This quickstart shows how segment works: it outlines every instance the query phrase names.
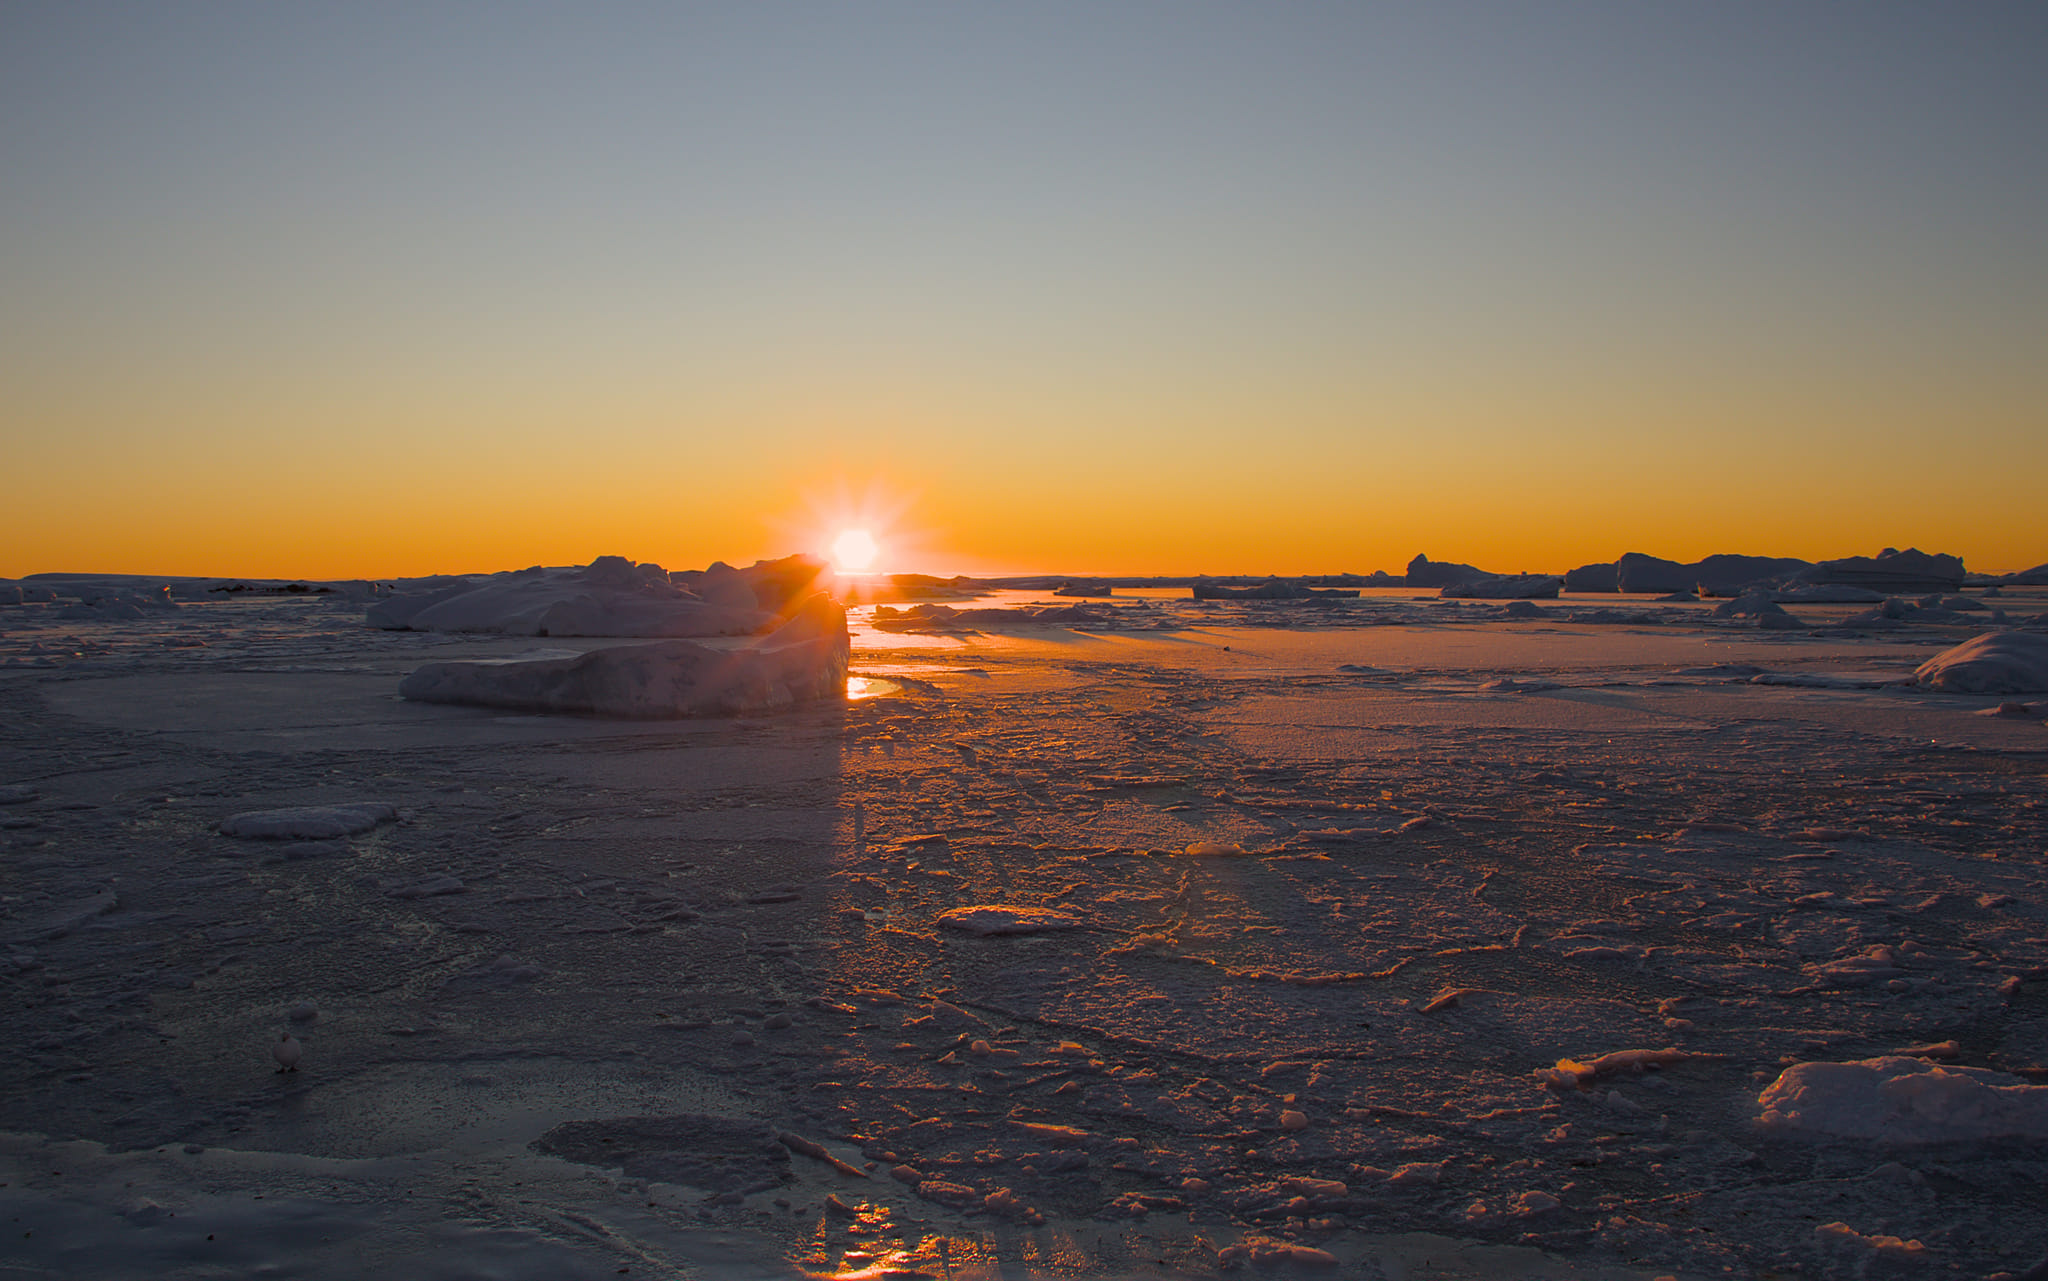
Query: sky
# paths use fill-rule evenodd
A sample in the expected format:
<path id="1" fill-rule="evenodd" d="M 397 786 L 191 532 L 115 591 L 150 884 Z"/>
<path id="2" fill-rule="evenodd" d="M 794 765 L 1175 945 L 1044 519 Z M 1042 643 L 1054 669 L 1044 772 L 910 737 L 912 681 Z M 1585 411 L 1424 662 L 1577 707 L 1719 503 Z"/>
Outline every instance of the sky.
<path id="1" fill-rule="evenodd" d="M 0 576 L 49 571 L 369 578 L 577 563 L 608 553 L 685 568 L 824 548 L 841 527 L 872 527 L 888 568 L 928 572 L 1265 573 L 1398 572 L 1416 552 L 1502 571 L 1559 570 L 1636 550 L 1688 561 L 1718 551 L 1825 558 L 1914 545 L 1996 573 L 2048 560 L 2048 8 L 2038 3 L 1031 3 L 124 3 L 7 1 L 0 27 Z"/>

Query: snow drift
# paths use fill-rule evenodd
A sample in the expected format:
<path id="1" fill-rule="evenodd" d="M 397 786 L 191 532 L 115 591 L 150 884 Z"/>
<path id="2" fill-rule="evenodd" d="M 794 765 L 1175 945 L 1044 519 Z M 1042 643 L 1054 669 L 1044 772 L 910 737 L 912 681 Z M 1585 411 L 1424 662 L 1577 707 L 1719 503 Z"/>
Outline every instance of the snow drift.
<path id="1" fill-rule="evenodd" d="M 725 651 L 682 639 L 600 649 L 572 658 L 509 662 L 441 662 L 420 667 L 401 682 L 400 695 L 413 701 L 640 719 L 661 719 L 760 712 L 844 694 L 849 651 L 844 608 L 822 592 L 808 599 L 787 622 L 753 646 Z"/>
<path id="2" fill-rule="evenodd" d="M 1985 633 L 1932 657 L 1915 670 L 1915 681 L 1923 687 L 1956 694 L 2016 694 L 2048 691 L 2048 636 L 2021 632 Z"/>

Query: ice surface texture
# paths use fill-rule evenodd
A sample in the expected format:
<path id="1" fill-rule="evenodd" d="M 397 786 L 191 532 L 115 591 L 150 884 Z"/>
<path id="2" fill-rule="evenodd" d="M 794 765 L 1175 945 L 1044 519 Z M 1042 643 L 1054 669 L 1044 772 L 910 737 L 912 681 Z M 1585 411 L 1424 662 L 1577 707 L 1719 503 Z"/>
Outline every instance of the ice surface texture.
<path id="1" fill-rule="evenodd" d="M 804 603 L 789 621 L 751 648 L 723 651 L 683 640 L 600 649 L 572 658 L 508 663 L 444 662 L 419 667 L 401 683 L 400 693 L 406 700 L 638 719 L 661 719 L 756 712 L 844 694 L 849 648 L 844 608 L 820 593 Z"/>
<path id="2" fill-rule="evenodd" d="M 1977 1068 L 1940 1066 L 1918 1058 L 1890 1056 L 1855 1062 L 1796 1064 L 1760 1094 L 1761 1122 L 1767 1128 L 1818 1136 L 1864 1139 L 1901 1144 L 1921 1144 L 2002 1139 L 2048 1140 L 2048 1086 L 2031 1086 L 2010 1075 Z"/>
<path id="3" fill-rule="evenodd" d="M 2048 691 L 2048 636 L 2019 632 L 2000 632 L 1981 635 L 1943 652 L 1924 663 L 1914 672 L 1917 683 L 1924 687 L 1957 694 L 2012 694 Z"/>

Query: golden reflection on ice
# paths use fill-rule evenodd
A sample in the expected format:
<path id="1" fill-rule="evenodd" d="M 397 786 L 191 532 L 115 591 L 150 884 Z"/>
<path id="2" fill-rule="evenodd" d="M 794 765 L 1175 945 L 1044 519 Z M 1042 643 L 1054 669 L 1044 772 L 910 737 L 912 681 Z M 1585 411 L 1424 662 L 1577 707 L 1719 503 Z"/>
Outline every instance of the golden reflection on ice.
<path id="1" fill-rule="evenodd" d="M 1099 1262 L 1094 1251 L 1068 1231 L 1055 1228 L 924 1235 L 914 1243 L 855 1242 L 836 1248 L 831 1241 L 834 1225 L 829 1221 L 820 1224 L 811 1255 L 801 1261 L 812 1281 L 909 1281 L 920 1277 L 940 1281 L 992 1281 L 1016 1275 L 1034 1276 L 1072 1274 Z M 889 1228 L 887 1207 L 862 1204 L 860 1220 L 841 1229 L 856 1232 L 864 1225 Z M 837 1268 L 830 1268 L 835 1253 L 839 1259 Z"/>
<path id="2" fill-rule="evenodd" d="M 848 675 L 847 679 L 846 694 L 848 701 L 860 701 L 884 696 L 900 692 L 902 687 L 899 683 L 881 678 Z"/>
<path id="3" fill-rule="evenodd" d="M 956 1275 L 954 1265 L 964 1246 L 969 1257 L 979 1253 L 972 1241 L 956 1241 L 941 1235 L 926 1235 L 913 1246 L 888 1247 L 881 1243 L 850 1245 L 837 1252 L 826 1240 L 820 1240 L 815 1252 L 807 1262 L 829 1265 L 833 1254 L 839 1253 L 839 1266 L 831 1271 L 805 1273 L 816 1281 L 910 1281 L 914 1278 L 950 1278 Z M 820 1238 L 829 1235 L 830 1227 L 821 1227 Z M 887 1211 L 883 1209 L 882 1216 L 886 1228 Z"/>

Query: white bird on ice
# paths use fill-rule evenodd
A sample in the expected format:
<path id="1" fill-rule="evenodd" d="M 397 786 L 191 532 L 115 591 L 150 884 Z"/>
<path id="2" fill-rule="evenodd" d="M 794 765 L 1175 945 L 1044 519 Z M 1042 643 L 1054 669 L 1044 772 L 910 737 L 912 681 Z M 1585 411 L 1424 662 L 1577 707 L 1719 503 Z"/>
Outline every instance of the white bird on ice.
<path id="1" fill-rule="evenodd" d="M 279 1073 L 296 1071 L 303 1052 L 302 1045 L 288 1031 L 280 1035 L 280 1040 L 271 1047 L 272 1057 L 280 1064 Z"/>

